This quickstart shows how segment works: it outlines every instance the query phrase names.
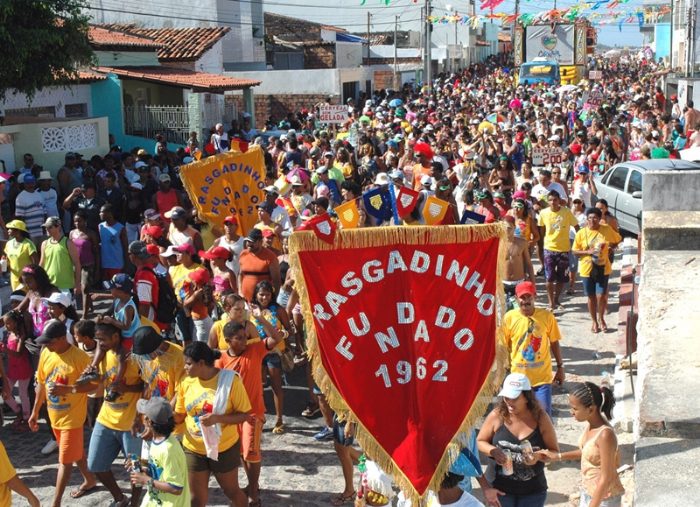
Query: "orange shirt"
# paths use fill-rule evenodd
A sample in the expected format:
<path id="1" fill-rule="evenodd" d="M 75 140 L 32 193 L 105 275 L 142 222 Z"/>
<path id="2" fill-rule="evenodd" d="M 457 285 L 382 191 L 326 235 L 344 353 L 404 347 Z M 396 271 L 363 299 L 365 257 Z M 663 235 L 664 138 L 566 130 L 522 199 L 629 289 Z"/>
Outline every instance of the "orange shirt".
<path id="1" fill-rule="evenodd" d="M 248 302 L 252 301 L 254 294 L 255 285 L 262 280 L 267 280 L 272 281 L 270 269 L 271 265 L 278 265 L 277 256 L 270 250 L 263 247 L 256 254 L 246 249 L 242 251 L 239 258 L 241 286 L 241 294 Z"/>
<path id="2" fill-rule="evenodd" d="M 417 191 L 421 190 L 422 186 L 421 180 L 422 176 L 426 175 L 430 175 L 432 168 L 430 167 L 425 168 L 422 164 L 418 163 L 413 166 L 413 189 Z"/>
<path id="3" fill-rule="evenodd" d="M 253 414 L 259 416 L 264 416 L 265 412 L 263 393 L 262 378 L 260 373 L 263 359 L 269 352 L 265 341 L 260 341 L 253 343 L 249 341 L 243 354 L 239 356 L 231 356 L 228 350 L 224 351 L 219 359 L 215 362 L 215 366 L 220 369 L 226 369 L 238 372 L 242 380 L 251 405 Z"/>

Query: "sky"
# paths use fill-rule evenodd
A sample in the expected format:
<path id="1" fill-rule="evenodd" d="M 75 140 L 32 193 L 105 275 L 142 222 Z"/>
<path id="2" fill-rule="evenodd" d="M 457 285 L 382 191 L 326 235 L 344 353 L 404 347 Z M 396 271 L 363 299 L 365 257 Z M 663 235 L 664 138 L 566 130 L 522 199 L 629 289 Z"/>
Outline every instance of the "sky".
<path id="1" fill-rule="evenodd" d="M 367 20 L 367 13 L 371 13 L 371 31 L 393 31 L 396 14 L 400 16 L 399 30 L 420 30 L 420 14 L 424 0 L 389 0 L 389 5 L 383 0 L 365 0 L 365 5 L 361 5 L 362 0 L 355 0 L 336 2 L 329 0 L 263 0 L 265 11 L 303 18 L 311 21 L 343 27 L 352 32 L 366 32 Z M 620 33 L 617 24 L 598 27 L 598 42 L 610 46 L 640 46 L 643 40 L 637 24 L 624 24 Z M 432 0 L 433 15 L 447 14 L 451 9 L 464 14 L 469 12 L 468 0 Z M 433 31 L 433 43 L 440 45 L 454 42 L 454 25 L 437 25 Z M 554 7 L 554 1 L 520 0 L 520 13 L 537 13 Z M 514 13 L 515 0 L 504 0 L 493 12 Z M 557 7 L 561 9 L 577 4 L 578 0 L 557 0 Z M 641 0 L 632 0 L 620 6 L 632 10 L 641 5 Z M 482 0 L 476 0 L 476 14 L 488 14 L 479 9 Z M 466 35 L 466 29 L 458 25 L 458 38 L 461 27 Z"/>

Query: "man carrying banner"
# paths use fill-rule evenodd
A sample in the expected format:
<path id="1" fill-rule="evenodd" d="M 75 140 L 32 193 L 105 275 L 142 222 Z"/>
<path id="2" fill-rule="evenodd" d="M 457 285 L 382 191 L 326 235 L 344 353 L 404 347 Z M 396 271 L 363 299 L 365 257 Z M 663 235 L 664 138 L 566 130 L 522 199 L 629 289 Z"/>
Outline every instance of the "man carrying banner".
<path id="1" fill-rule="evenodd" d="M 522 373 L 528 377 L 535 395 L 545 411 L 552 417 L 552 382 L 562 385 L 565 375 L 559 340 L 561 336 L 556 319 L 550 311 L 535 307 L 535 286 L 530 280 L 521 283 L 514 289 L 519 307 L 506 313 L 501 324 L 504 342 L 509 352 L 511 373 Z M 552 354 L 556 362 L 556 374 L 552 378 Z"/>

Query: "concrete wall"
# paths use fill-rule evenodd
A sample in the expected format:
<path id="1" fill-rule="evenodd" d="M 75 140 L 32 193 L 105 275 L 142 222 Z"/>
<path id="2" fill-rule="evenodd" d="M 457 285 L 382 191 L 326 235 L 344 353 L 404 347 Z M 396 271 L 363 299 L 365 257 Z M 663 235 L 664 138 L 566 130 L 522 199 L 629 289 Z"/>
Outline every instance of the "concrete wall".
<path id="1" fill-rule="evenodd" d="M 338 68 L 352 68 L 362 66 L 363 45 L 358 43 L 342 42 L 336 42 L 336 64 Z"/>
<path id="2" fill-rule="evenodd" d="M 71 151 L 78 152 L 88 159 L 94 155 L 105 155 L 109 150 L 109 130 L 107 117 L 98 117 L 75 120 L 56 120 L 29 124 L 13 125 L 0 127 L 0 135 L 4 134 L 8 135 L 11 141 L 15 167 L 21 167 L 24 153 L 32 153 L 36 163 L 55 174 L 64 162 L 66 153 Z M 11 153 L 5 145 L 4 153 Z"/>
<path id="3" fill-rule="evenodd" d="M 700 193 L 700 171 L 649 171 L 644 174 L 643 191 L 643 211 L 681 211 L 700 210 L 700 205 L 697 198 Z"/>
<path id="4" fill-rule="evenodd" d="M 223 44 L 222 40 L 219 40 L 195 63 L 194 70 L 201 72 L 207 72 L 217 74 L 221 74 L 223 71 Z"/>
<path id="5" fill-rule="evenodd" d="M 13 109 L 21 109 L 45 107 L 55 107 L 55 118 L 65 118 L 65 106 L 72 104 L 87 104 L 87 116 L 92 116 L 91 84 L 79 84 L 68 87 L 49 87 L 37 92 L 30 102 L 24 94 L 13 94 L 9 91 L 4 102 L 0 102 L 0 111 L 5 111 Z"/>
<path id="6" fill-rule="evenodd" d="M 340 86 L 340 79 L 337 69 L 316 69 L 312 70 L 284 70 L 223 73 L 228 76 L 243 79 L 260 80 L 261 84 L 255 88 L 255 93 L 260 95 L 281 94 L 322 94 L 337 93 Z"/>

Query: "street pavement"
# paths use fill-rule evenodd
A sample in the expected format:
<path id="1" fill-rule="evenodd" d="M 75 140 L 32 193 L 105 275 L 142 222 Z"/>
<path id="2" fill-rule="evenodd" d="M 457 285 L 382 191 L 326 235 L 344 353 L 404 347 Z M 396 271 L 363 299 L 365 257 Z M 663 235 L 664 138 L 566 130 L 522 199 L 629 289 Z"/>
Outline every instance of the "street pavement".
<path id="1" fill-rule="evenodd" d="M 276 435 L 271 433 L 275 414 L 268 415 L 263 441 L 263 466 L 260 481 L 263 505 L 279 507 L 328 506 L 333 495 L 342 491 L 344 486 L 340 467 L 334 452 L 332 441 L 317 442 L 312 436 L 322 427 L 322 419 L 307 420 L 299 415 L 308 401 L 304 370 L 299 368 L 287 376 L 288 385 L 285 389 L 286 434 Z M 562 348 L 568 382 L 589 380 L 600 384 L 607 373 L 612 375 L 615 365 L 615 352 L 619 272 L 616 268 L 611 277 L 610 304 L 608 323 L 609 333 L 591 334 L 585 299 L 577 282 L 575 295 L 563 297 L 563 309 L 556 314 L 563 335 Z M 56 454 L 45 457 L 40 454 L 40 450 L 49 438 L 48 429 L 44 424 L 38 434 L 15 433 L 8 426 L 12 419 L 6 416 L 4 427 L 0 428 L 0 436 L 19 475 L 35 492 L 43 505 L 50 505 L 53 493 L 56 473 Z M 549 465 L 546 472 L 549 489 L 546 505 L 557 506 L 578 505 L 579 462 L 568 462 Z M 565 392 L 566 385 L 562 388 L 554 387 L 554 421 L 561 448 L 565 451 L 576 447 L 583 426 L 571 417 Z M 82 478 L 75 468 L 69 488 L 64 495 L 64 505 L 73 506 L 109 505 L 111 497 L 102 486 L 90 494 L 76 500 L 68 496 L 70 489 L 77 487 Z M 632 435 L 623 433 L 618 435 L 621 454 L 621 464 L 632 464 Z M 210 483 L 209 505 L 228 505 L 213 477 Z M 113 468 L 121 486 L 127 491 L 128 483 L 122 460 L 117 460 Z M 546 306 L 544 284 L 540 276 L 538 282 L 538 305 Z M 271 391 L 267 388 L 265 395 L 268 411 L 273 408 Z M 631 485 L 632 471 L 623 473 L 623 483 Z M 14 496 L 12 505 L 26 505 L 24 500 Z M 246 485 L 244 473 L 240 470 L 240 484 Z M 8 300 L 5 288 L 2 292 L 4 302 Z M 90 436 L 86 431 L 86 446 Z M 620 266 L 618 257 L 614 267 Z M 625 505 L 632 505 L 626 497 Z M 478 487 L 475 494 L 480 497 Z"/>

